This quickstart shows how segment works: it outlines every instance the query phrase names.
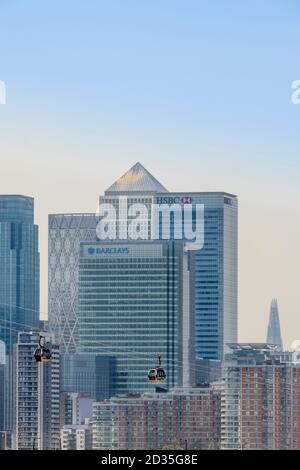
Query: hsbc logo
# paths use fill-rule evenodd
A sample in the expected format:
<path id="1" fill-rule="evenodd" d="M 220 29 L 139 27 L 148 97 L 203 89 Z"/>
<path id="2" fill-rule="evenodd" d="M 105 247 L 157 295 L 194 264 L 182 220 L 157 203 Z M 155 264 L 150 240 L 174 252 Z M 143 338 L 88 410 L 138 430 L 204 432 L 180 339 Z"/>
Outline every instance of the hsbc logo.
<path id="1" fill-rule="evenodd" d="M 188 196 L 175 196 L 167 195 L 165 196 L 158 196 L 153 199 L 157 201 L 151 204 L 151 208 L 142 203 L 129 204 L 126 196 L 120 196 L 117 210 L 114 204 L 108 203 L 100 204 L 97 211 L 97 216 L 99 219 L 96 230 L 98 240 L 150 240 L 173 240 L 184 240 L 185 244 L 185 250 L 198 250 L 202 249 L 204 242 L 204 204 L 192 204 L 192 197 Z M 110 252 L 115 252 L 116 248 L 104 248 Z M 89 254 L 94 255 L 94 249 L 92 246 Z M 96 248 L 97 253 L 102 248 Z M 127 248 L 118 248 L 122 250 Z M 149 234 L 149 226 L 151 229 Z"/>
<path id="2" fill-rule="evenodd" d="M 181 198 L 181 202 L 184 204 L 191 204 L 192 202 L 192 197 L 188 196 L 185 196 Z"/>
<path id="3" fill-rule="evenodd" d="M 175 204 L 192 204 L 192 200 L 193 201 L 191 196 L 185 196 L 181 197 L 177 196 L 173 197 L 169 196 L 163 196 L 161 197 L 156 197 L 156 204 L 170 204 L 168 205 Z"/>

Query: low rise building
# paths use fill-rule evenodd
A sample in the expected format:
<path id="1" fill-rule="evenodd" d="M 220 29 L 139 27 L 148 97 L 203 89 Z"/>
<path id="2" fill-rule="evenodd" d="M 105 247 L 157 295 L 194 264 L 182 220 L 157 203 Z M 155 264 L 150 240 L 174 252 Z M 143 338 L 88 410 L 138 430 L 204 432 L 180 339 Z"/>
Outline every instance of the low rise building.
<path id="1" fill-rule="evenodd" d="M 205 387 L 201 388 L 176 389 L 168 393 L 152 393 L 118 396 L 102 402 L 95 402 L 93 406 L 93 449 L 135 449 L 158 450 L 175 442 L 179 442 L 183 448 L 194 449 L 205 449 L 218 447 L 220 442 L 220 413 L 221 393 L 219 387 Z"/>
<path id="2" fill-rule="evenodd" d="M 230 345 L 231 353 L 227 355 L 223 373 L 223 380 L 224 386 L 222 400 L 222 448 L 227 449 L 300 449 L 300 353 L 280 352 L 280 346 L 265 344 L 240 344 L 236 343 Z"/>

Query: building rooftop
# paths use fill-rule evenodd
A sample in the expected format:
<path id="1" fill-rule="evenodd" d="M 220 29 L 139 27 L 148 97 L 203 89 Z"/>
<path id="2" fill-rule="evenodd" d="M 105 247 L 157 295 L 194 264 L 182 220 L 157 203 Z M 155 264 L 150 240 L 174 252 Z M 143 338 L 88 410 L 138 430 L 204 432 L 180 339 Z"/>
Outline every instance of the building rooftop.
<path id="1" fill-rule="evenodd" d="M 228 343 L 227 345 L 230 349 L 235 350 L 276 350 L 277 346 L 272 344 L 264 343 Z"/>
<path id="2" fill-rule="evenodd" d="M 159 193 L 164 193 L 168 191 L 161 183 L 157 181 L 149 171 L 143 167 L 143 165 L 138 162 L 115 182 L 105 191 L 105 195 L 120 193 L 128 193 L 132 192 L 139 193 L 148 193 L 152 194 Z"/>

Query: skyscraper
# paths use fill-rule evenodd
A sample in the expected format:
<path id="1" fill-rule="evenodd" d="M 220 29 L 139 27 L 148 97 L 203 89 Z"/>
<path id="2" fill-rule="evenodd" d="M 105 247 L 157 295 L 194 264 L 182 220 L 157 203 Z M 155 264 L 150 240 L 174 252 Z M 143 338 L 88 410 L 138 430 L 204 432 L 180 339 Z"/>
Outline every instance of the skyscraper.
<path id="1" fill-rule="evenodd" d="M 148 370 L 157 365 L 157 358 L 160 354 L 167 375 L 166 388 L 190 383 L 190 369 L 192 350 L 192 340 L 189 304 L 185 302 L 184 292 L 189 289 L 188 280 L 184 274 L 188 270 L 182 242 L 150 241 L 120 242 L 100 242 L 92 244 L 85 242 L 81 244 L 79 271 L 79 348 L 82 353 L 110 355 L 116 356 L 116 368 L 114 384 L 115 393 L 137 392 L 153 389 L 153 384 L 149 384 L 147 378 Z"/>
<path id="2" fill-rule="evenodd" d="M 191 281 L 194 294 L 195 344 L 196 357 L 208 360 L 222 360 L 228 349 L 226 344 L 237 341 L 237 283 L 238 242 L 237 231 L 238 201 L 236 196 L 225 192 L 187 192 L 181 193 L 156 194 L 152 201 L 157 204 L 180 205 L 183 211 L 184 205 L 191 205 L 194 217 L 196 205 L 204 205 L 204 243 L 201 249 L 190 252 L 191 265 L 193 266 L 193 275 Z"/>
<path id="3" fill-rule="evenodd" d="M 38 327 L 39 315 L 39 263 L 38 240 L 38 227 L 34 223 L 34 198 L 18 195 L 0 195 L 0 338 L 5 342 L 7 354 L 11 353 L 13 344 L 17 341 L 17 332 Z"/>
<path id="4" fill-rule="evenodd" d="M 61 372 L 61 383 L 60 388 L 62 392 L 84 393 L 96 400 L 101 400 L 109 398 L 114 395 L 113 381 L 113 377 L 115 373 L 115 358 L 101 354 L 102 355 L 90 354 L 60 354 Z"/>
<path id="5" fill-rule="evenodd" d="M 160 193 L 165 195 L 168 191 L 161 183 L 156 180 L 153 175 L 138 162 L 105 191 L 104 196 L 99 196 L 99 205 L 106 204 L 110 204 L 115 207 L 117 219 L 126 219 L 126 212 L 131 205 L 141 203 L 145 206 L 150 214 L 154 196 Z M 141 229 L 145 230 L 146 234 L 150 239 L 151 235 L 151 216 L 145 222 L 145 226 Z M 116 238 L 121 240 L 120 230 L 121 226 L 117 228 Z M 123 202 L 120 209 L 120 201 Z"/>
<path id="6" fill-rule="evenodd" d="M 4 431 L 5 423 L 5 374 L 5 364 L 4 364 L 0 362 L 0 431 Z"/>
<path id="7" fill-rule="evenodd" d="M 96 241 L 96 226 L 97 222 L 95 214 L 49 214 L 48 250 L 49 254 L 48 269 L 48 298 L 49 326 L 51 331 L 55 333 L 56 340 L 60 346 L 61 352 L 65 352 L 71 354 L 77 352 L 78 340 L 78 276 L 79 254 L 80 241 Z"/>
<path id="8" fill-rule="evenodd" d="M 238 201 L 235 195 L 223 192 L 191 192 L 171 193 L 154 178 L 140 163 L 137 163 L 105 191 L 104 196 L 100 196 L 100 204 L 110 203 L 115 207 L 117 218 L 121 220 L 125 218 L 123 213 L 131 204 L 143 203 L 151 215 L 151 207 L 155 204 L 167 206 L 180 205 L 183 211 L 186 204 L 191 205 L 194 219 L 196 204 L 204 204 L 204 246 L 197 251 L 190 252 L 190 265 L 194 267 L 191 279 L 191 288 L 193 292 L 194 303 L 192 306 L 195 325 L 195 351 L 197 357 L 209 360 L 222 360 L 227 349 L 225 344 L 237 341 L 237 258 L 238 246 L 237 231 Z M 142 229 L 148 233 L 151 239 L 151 217 Z M 123 201 L 121 211 L 119 201 Z M 117 239 L 121 235 L 117 229 Z"/>
<path id="9" fill-rule="evenodd" d="M 280 324 L 279 315 L 278 303 L 277 299 L 272 299 L 270 310 L 269 320 L 267 334 L 267 343 L 270 344 L 279 346 L 282 349 L 283 346 L 282 341 Z"/>
<path id="10" fill-rule="evenodd" d="M 51 349 L 52 357 L 50 363 L 37 363 L 34 358 L 34 351 L 38 346 L 40 337 L 39 333 L 28 332 L 18 334 L 18 343 L 14 345 L 14 372 L 13 401 L 13 448 L 17 450 L 30 450 L 34 449 L 43 450 L 48 450 L 59 449 L 59 347 L 52 342 Z"/>
<path id="11" fill-rule="evenodd" d="M 226 351 L 226 344 L 237 341 L 237 224 L 238 201 L 236 196 L 223 192 L 199 192 L 171 193 L 138 162 L 108 188 L 99 199 L 99 207 L 109 204 L 114 207 L 117 218 L 121 222 L 116 231 L 116 240 L 110 240 L 113 243 L 124 240 L 124 232 L 128 225 L 126 211 L 133 204 L 143 204 L 151 215 L 141 223 L 141 234 L 146 238 L 151 239 L 152 215 L 153 204 L 162 204 L 168 206 L 175 204 L 180 205 L 183 212 L 186 205 L 191 205 L 194 215 L 196 205 L 200 204 L 204 205 L 204 244 L 202 248 L 189 254 L 190 278 L 190 306 L 194 324 L 196 357 L 206 360 L 221 361 Z M 63 351 L 69 353 L 78 352 L 78 285 L 79 247 L 81 241 L 97 241 L 96 229 L 99 217 L 92 214 L 58 214 L 49 216 L 49 321 L 51 329 L 55 332 Z"/>
<path id="12" fill-rule="evenodd" d="M 5 429 L 5 383 L 6 363 L 5 344 L 4 342 L 0 340 L 0 431 L 4 431 Z"/>

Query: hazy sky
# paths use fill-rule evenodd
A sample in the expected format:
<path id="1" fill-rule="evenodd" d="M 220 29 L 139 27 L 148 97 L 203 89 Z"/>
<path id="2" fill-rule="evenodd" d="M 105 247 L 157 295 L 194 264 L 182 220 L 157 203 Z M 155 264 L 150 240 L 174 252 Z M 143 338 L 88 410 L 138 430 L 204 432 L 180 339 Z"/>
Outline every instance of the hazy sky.
<path id="1" fill-rule="evenodd" d="M 0 0 L 0 79 L 5 81 L 7 89 L 7 105 L 0 105 L 0 193 L 18 193 L 35 196 L 36 220 L 40 228 L 42 310 L 47 312 L 47 213 L 96 211 L 98 197 L 111 183 L 138 160 L 171 191 L 226 191 L 239 195 L 239 340 L 244 341 L 265 341 L 269 304 L 272 297 L 278 297 L 283 338 L 287 347 L 293 339 L 300 339 L 300 249 L 300 106 L 291 104 L 291 82 L 300 78 L 300 0 L 203 1 L 199 0 L 114 0 L 107 1 L 45 0 Z"/>

